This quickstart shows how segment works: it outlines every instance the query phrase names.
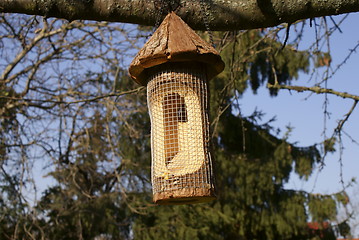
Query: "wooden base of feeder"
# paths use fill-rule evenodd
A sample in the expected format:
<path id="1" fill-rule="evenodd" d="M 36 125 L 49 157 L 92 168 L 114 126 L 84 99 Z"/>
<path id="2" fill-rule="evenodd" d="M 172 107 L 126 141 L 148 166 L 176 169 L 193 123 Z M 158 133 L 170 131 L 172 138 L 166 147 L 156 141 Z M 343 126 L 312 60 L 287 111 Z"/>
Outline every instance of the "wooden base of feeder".
<path id="1" fill-rule="evenodd" d="M 170 190 L 162 192 L 156 193 L 153 196 L 153 200 L 156 204 L 163 205 L 172 205 L 189 204 L 209 202 L 216 199 L 215 193 L 213 188 L 203 189 L 205 188 L 184 188 L 182 189 L 174 190 Z"/>

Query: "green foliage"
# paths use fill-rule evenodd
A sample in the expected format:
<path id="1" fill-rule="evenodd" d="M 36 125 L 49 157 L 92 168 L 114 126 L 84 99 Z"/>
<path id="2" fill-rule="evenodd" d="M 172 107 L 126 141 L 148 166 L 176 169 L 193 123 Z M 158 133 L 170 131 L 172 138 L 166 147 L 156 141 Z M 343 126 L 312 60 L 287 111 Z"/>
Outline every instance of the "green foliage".
<path id="1" fill-rule="evenodd" d="M 309 210 L 314 221 L 321 222 L 333 220 L 335 220 L 337 212 L 336 209 L 336 204 L 335 200 L 332 196 L 322 195 L 311 195 L 310 197 L 308 207 L 309 205 Z"/>
<path id="2" fill-rule="evenodd" d="M 129 224 L 124 217 L 128 214 L 128 209 L 124 203 L 119 200 L 117 194 L 113 193 L 104 193 L 98 196 L 85 197 L 84 195 L 72 193 L 66 189 L 61 189 L 61 186 L 53 187 L 46 191 L 41 202 L 38 207 L 38 211 L 43 211 L 47 213 L 47 218 L 44 222 L 43 228 L 46 232 L 49 239 L 80 239 L 79 235 L 84 239 L 91 239 L 102 234 L 108 234 L 118 239 L 126 239 L 129 234 Z"/>
<path id="3" fill-rule="evenodd" d="M 335 147 L 336 141 L 337 141 L 335 137 L 331 137 L 333 138 L 329 138 L 324 141 L 324 151 L 327 152 L 334 152 L 336 151 Z"/>
<path id="4" fill-rule="evenodd" d="M 308 52 L 295 50 L 292 46 L 288 45 L 282 49 L 281 43 L 267 36 L 263 37 L 266 34 L 258 30 L 252 30 L 233 36 L 234 40 L 227 45 L 222 54 L 226 65 L 225 75 L 227 79 L 233 79 L 237 92 L 242 93 L 247 87 L 247 81 L 255 93 L 259 87 L 266 83 L 274 84 L 276 82 L 280 84 L 288 83 L 293 79 L 297 79 L 300 71 L 307 72 L 309 71 L 309 56 Z M 270 91 L 271 95 L 276 95 L 277 91 L 271 89 Z"/>
<path id="5" fill-rule="evenodd" d="M 15 92 L 12 88 L 8 88 L 0 85 L 0 164 L 6 160 L 7 152 L 6 146 L 10 144 L 12 141 L 9 136 L 17 136 L 19 126 L 17 120 L 17 113 L 22 109 L 16 106 L 16 101 L 11 99 L 17 97 Z"/>

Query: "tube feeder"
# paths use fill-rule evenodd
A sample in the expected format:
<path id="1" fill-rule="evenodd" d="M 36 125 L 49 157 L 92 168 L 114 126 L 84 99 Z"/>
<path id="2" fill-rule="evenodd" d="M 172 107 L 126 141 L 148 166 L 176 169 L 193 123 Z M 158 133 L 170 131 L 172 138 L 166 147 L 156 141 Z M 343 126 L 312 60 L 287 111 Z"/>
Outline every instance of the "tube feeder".
<path id="1" fill-rule="evenodd" d="M 210 142 L 208 111 L 208 80 L 223 71 L 224 64 L 216 50 L 202 39 L 179 17 L 172 11 L 166 17 L 153 35 L 135 57 L 130 65 L 129 72 L 132 78 L 139 84 L 147 86 L 147 99 L 151 122 L 151 154 L 152 159 L 151 174 L 153 190 L 153 201 L 158 204 L 187 204 L 211 201 L 215 199 L 215 188 L 209 142 Z"/>

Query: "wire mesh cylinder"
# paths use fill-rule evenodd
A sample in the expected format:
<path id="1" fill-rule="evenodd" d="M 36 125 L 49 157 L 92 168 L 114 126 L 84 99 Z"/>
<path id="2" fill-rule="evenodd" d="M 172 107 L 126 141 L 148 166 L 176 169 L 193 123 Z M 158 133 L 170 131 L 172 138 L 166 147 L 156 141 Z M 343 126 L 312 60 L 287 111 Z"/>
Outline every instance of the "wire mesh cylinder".
<path id="1" fill-rule="evenodd" d="M 153 197 L 155 202 L 159 204 L 183 204 L 209 201 L 215 199 L 214 189 L 212 163 L 209 146 L 208 95 L 206 69 L 202 64 L 188 63 L 167 63 L 156 67 L 152 70 L 147 87 L 147 98 L 151 120 L 152 172 Z"/>

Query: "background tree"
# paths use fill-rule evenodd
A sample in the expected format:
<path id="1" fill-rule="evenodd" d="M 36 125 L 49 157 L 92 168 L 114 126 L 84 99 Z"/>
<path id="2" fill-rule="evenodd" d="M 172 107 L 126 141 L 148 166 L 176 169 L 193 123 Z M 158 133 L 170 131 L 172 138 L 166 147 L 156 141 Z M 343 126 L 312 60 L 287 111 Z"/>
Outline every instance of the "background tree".
<path id="1" fill-rule="evenodd" d="M 327 66 L 331 56 L 319 50 L 297 51 L 297 45 L 301 40 L 303 21 L 293 26 L 298 29 L 296 40 L 282 44 L 288 28 L 283 25 L 270 29 L 214 33 L 214 40 L 227 66 L 225 72 L 210 82 L 213 147 L 218 173 L 219 200 L 209 204 L 158 207 L 151 204 L 149 124 L 144 87 L 137 87 L 127 75 L 127 67 L 130 60 L 151 32 L 150 28 L 115 23 L 84 21 L 68 21 L 31 16 L 2 14 L 0 23 L 1 73 L 0 81 L 1 145 L 1 205 L 2 213 L 0 231 L 2 239 L 187 239 L 300 239 L 323 238 L 323 231 L 309 232 L 307 221 L 334 222 L 325 239 L 335 238 L 334 232 L 341 229 L 342 222 L 334 223 L 338 207 L 349 204 L 344 190 L 332 195 L 327 195 L 284 189 L 292 171 L 305 180 L 311 175 L 314 167 L 321 164 L 327 152 L 334 151 L 332 137 L 325 141 L 308 146 L 299 146 L 288 141 L 289 130 L 283 133 L 272 127 L 272 121 L 260 123 L 264 113 L 256 112 L 248 116 L 242 116 L 238 103 L 244 91 L 249 87 L 254 91 L 269 83 L 270 93 L 275 96 L 279 88 L 288 86 L 302 72 L 308 72 L 315 67 Z M 39 172 L 45 172 L 52 182 L 42 192 L 38 192 Z M 332 31 L 338 31 L 338 26 L 334 23 Z M 33 171 L 40 166 L 44 167 L 43 171 Z M 48 13 L 53 8 L 48 4 Z"/>

